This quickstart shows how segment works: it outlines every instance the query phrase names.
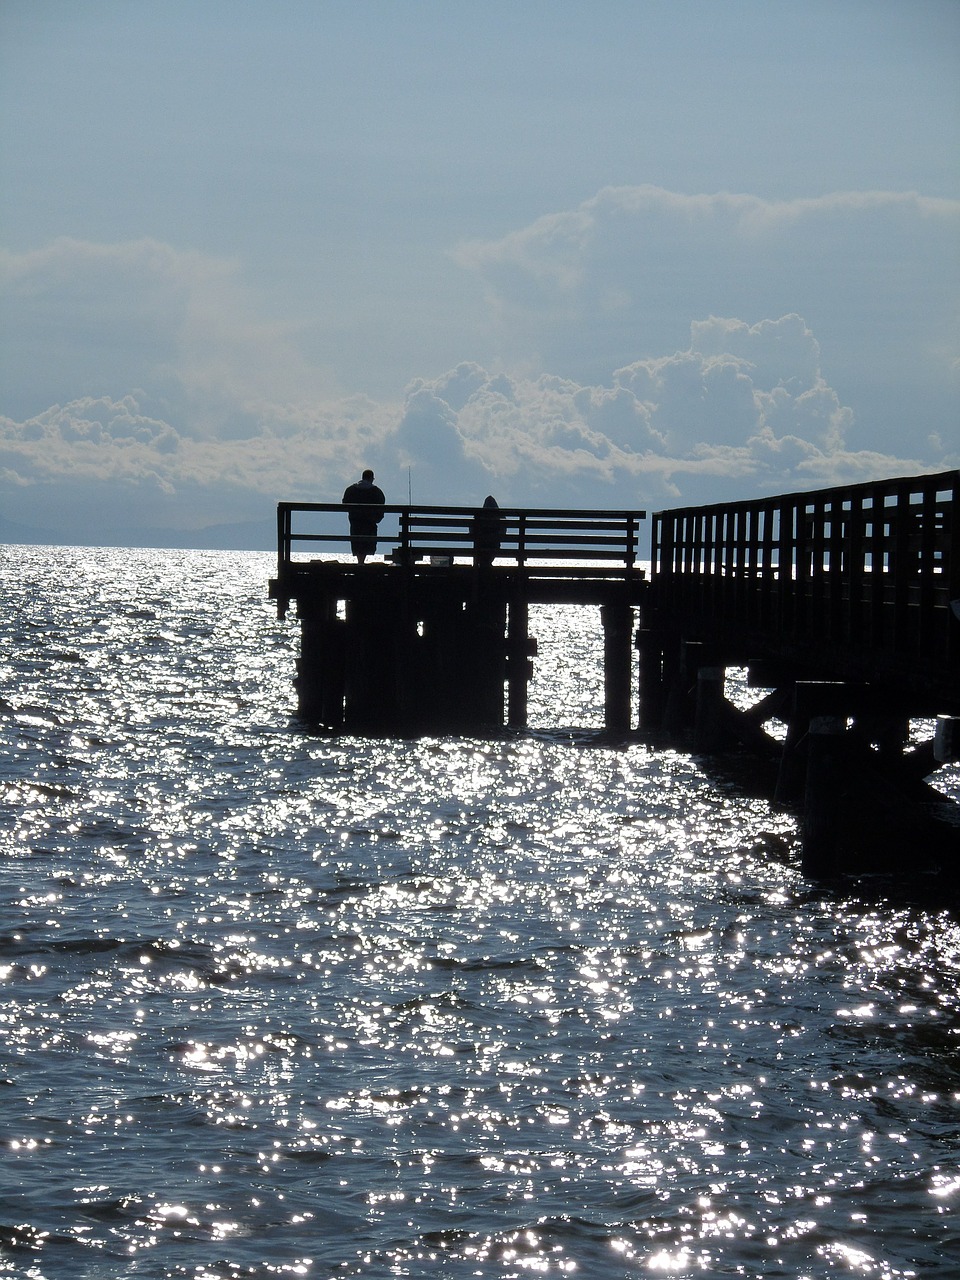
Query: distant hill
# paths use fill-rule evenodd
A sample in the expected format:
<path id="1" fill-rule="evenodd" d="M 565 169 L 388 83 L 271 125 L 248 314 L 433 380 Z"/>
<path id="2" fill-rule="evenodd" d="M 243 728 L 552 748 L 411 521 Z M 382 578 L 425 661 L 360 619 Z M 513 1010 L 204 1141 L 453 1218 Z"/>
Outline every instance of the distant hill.
<path id="1" fill-rule="evenodd" d="M 270 520 L 216 524 L 195 530 L 181 530 L 166 528 L 104 528 L 97 534 L 86 534 L 72 537 L 67 533 L 12 521 L 0 515 L 0 542 L 13 544 L 111 546 L 225 550 L 274 550 L 276 546 L 276 523 Z"/>

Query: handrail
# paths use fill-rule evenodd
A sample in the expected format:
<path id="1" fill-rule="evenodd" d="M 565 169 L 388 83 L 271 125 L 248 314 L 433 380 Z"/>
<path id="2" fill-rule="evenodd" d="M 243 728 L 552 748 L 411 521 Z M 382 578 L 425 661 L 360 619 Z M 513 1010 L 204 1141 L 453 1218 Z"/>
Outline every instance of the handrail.
<path id="1" fill-rule="evenodd" d="M 522 568 L 531 558 L 568 561 L 593 560 L 615 563 L 628 572 L 636 568 L 639 525 L 647 513 L 640 511 L 587 510 L 572 508 L 496 508 L 424 506 L 388 505 L 383 508 L 385 517 L 377 533 L 377 543 L 393 549 L 388 558 L 407 565 L 426 557 L 472 556 L 475 539 L 475 522 L 481 514 L 494 521 L 499 544 L 495 552 L 496 560 L 512 562 Z M 294 544 L 342 545 L 350 539 L 345 517 L 353 509 L 370 512 L 363 504 L 280 502 L 278 506 L 278 577 L 282 577 L 293 565 Z M 336 533 L 294 531 L 294 515 L 337 515 L 340 527 Z M 390 516 L 397 516 L 396 532 L 388 531 L 394 528 Z"/>
<path id="2" fill-rule="evenodd" d="M 884 662 L 900 666 L 925 664 L 955 687 L 960 659 L 960 470 L 752 500 L 655 512 L 652 518 L 651 578 L 657 611 L 679 621 L 693 620 L 704 636 L 724 642 L 748 637 L 796 647 L 815 646 L 867 671 Z"/>

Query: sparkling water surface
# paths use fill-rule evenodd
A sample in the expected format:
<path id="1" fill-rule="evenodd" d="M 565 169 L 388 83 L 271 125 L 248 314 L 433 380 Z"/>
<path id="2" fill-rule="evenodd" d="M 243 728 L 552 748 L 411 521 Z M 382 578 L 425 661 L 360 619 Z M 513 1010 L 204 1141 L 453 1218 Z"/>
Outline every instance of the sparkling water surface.
<path id="1" fill-rule="evenodd" d="M 794 821 L 706 760 L 603 739 L 599 625 L 591 610 L 537 610 L 531 628 L 540 640 L 529 733 L 496 739 L 373 740 L 308 736 L 293 718 L 297 620 L 278 621 L 265 593 L 273 559 L 256 553 L 102 550 L 1 546 L 0 787 L 0 1275 L 62 1280 L 125 1277 L 485 1277 L 568 1276 L 919 1277 L 960 1275 L 960 1012 L 960 923 L 951 904 L 877 880 L 824 889 L 799 874 Z"/>

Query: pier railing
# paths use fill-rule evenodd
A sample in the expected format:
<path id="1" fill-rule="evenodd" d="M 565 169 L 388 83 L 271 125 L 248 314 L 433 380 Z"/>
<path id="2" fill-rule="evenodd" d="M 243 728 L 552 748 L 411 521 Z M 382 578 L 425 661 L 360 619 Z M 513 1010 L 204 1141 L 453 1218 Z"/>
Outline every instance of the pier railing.
<path id="1" fill-rule="evenodd" d="M 834 679 L 894 678 L 923 684 L 960 696 L 960 471 L 732 503 L 657 512 L 652 517 L 652 592 L 656 617 L 731 654 L 763 656 L 765 652 L 815 662 Z"/>
<path id="2" fill-rule="evenodd" d="M 378 553 L 397 565 L 473 562 L 478 548 L 494 555 L 497 565 L 525 567 L 532 563 L 575 564 L 595 565 L 597 573 L 632 572 L 638 564 L 640 527 L 646 512 L 563 509 L 483 508 L 387 505 L 377 535 Z M 350 508 L 342 504 L 281 502 L 278 506 L 278 578 L 283 579 L 299 563 L 294 554 L 345 547 L 349 540 L 347 518 Z"/>

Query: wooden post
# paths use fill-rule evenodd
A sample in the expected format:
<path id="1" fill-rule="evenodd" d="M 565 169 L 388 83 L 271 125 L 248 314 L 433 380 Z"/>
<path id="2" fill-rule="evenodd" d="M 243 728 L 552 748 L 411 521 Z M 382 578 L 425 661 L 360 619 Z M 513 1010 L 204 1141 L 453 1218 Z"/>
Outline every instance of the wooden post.
<path id="1" fill-rule="evenodd" d="M 786 737 L 783 744 L 777 781 L 774 794 L 774 804 L 780 808 L 791 809 L 802 800 L 805 778 L 805 751 L 809 718 L 801 714 L 794 707 L 788 720 Z"/>
<path id="2" fill-rule="evenodd" d="M 460 652 L 461 664 L 466 660 L 459 670 L 459 684 L 461 704 L 467 711 L 467 723 L 472 730 L 502 728 L 504 720 L 504 683 L 506 671 L 506 606 L 500 598 L 482 597 L 462 614 L 464 628 Z"/>
<path id="3" fill-rule="evenodd" d="M 697 673 L 704 660 L 704 646 L 702 642 L 692 641 L 680 641 L 679 659 L 670 668 L 663 722 L 664 731 L 671 737 L 685 738 L 691 729 L 694 716 L 691 694 L 696 687 Z"/>
<path id="4" fill-rule="evenodd" d="M 400 698 L 399 657 L 403 650 L 395 609 L 386 609 L 381 591 L 376 588 L 347 601 L 344 634 L 344 724 L 347 729 L 369 732 L 393 731 L 400 725 Z"/>
<path id="5" fill-rule="evenodd" d="M 516 596 L 510 601 L 508 617 L 507 654 L 508 707 L 507 722 L 510 728 L 526 728 L 528 715 L 528 683 L 532 670 L 531 652 L 533 647 L 528 632 L 528 606 L 526 600 Z"/>
<path id="6" fill-rule="evenodd" d="M 606 729 L 611 732 L 626 732 L 630 730 L 632 645 L 632 611 L 628 604 L 608 604 L 601 607 L 604 641 L 604 667 L 605 723 Z"/>
<path id="7" fill-rule="evenodd" d="M 300 608 L 300 654 L 297 660 L 297 669 L 294 683 L 297 693 L 298 716 L 306 723 L 315 724 L 321 722 L 323 654 L 323 623 L 318 610 L 312 607 L 308 612 L 301 603 Z"/>
<path id="8" fill-rule="evenodd" d="M 326 595 L 298 602 L 301 625 L 301 648 L 295 683 L 298 696 L 298 715 L 306 722 L 336 729 L 343 724 L 344 694 L 344 668 L 343 623 L 337 616 L 335 598 Z"/>
<path id="9" fill-rule="evenodd" d="M 460 703 L 460 691 L 464 676 L 463 633 L 463 609 L 457 601 L 448 599 L 436 599 L 422 607 L 422 635 L 419 639 L 418 694 L 418 710 L 415 722 L 433 732 L 455 731 L 462 727 L 463 713 Z"/>
<path id="10" fill-rule="evenodd" d="M 724 742 L 724 694 L 725 668 L 721 666 L 703 666 L 698 669 L 693 747 L 695 752 L 710 753 L 720 750 Z"/>
<path id="11" fill-rule="evenodd" d="M 636 632 L 635 643 L 639 656 L 639 705 L 638 726 L 643 733 L 656 733 L 661 729 L 664 711 L 664 686 L 662 641 L 655 632 L 642 628 Z"/>
<path id="12" fill-rule="evenodd" d="M 838 716 L 813 716 L 810 721 L 808 736 L 806 781 L 802 827 L 802 869 L 805 874 L 816 877 L 828 875 L 836 869 L 840 818 L 840 805 L 843 782 L 842 750 L 846 719 Z"/>

